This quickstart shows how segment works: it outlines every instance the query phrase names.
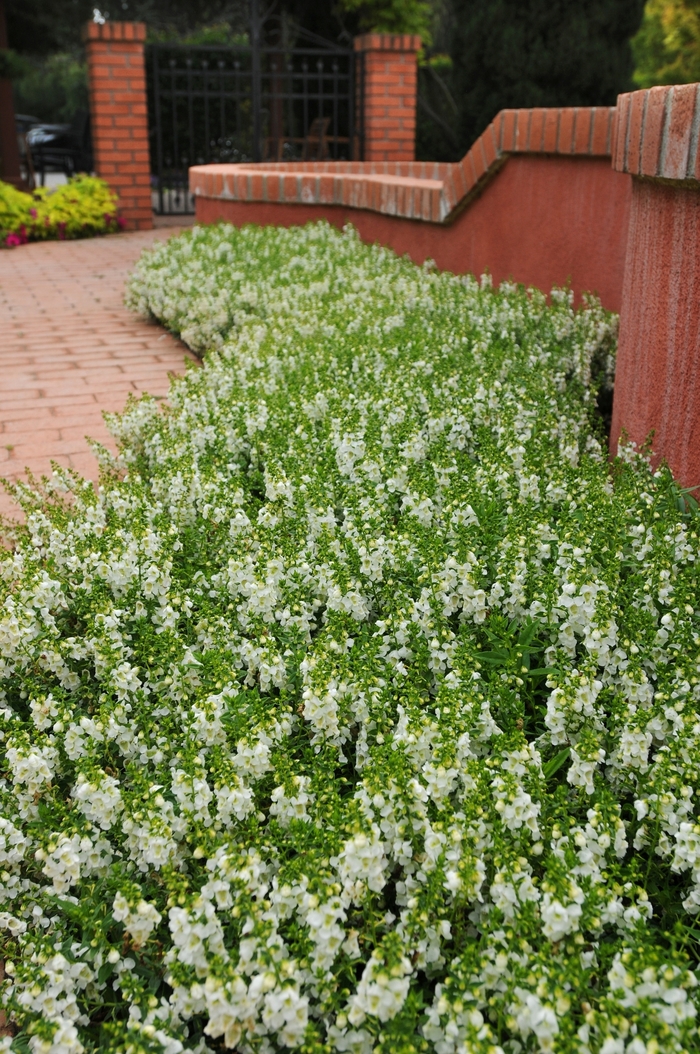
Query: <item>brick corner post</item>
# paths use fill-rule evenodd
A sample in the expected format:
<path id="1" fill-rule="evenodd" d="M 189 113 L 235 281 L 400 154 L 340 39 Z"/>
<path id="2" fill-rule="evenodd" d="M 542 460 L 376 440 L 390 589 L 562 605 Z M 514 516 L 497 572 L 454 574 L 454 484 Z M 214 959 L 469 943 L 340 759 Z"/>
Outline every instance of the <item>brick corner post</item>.
<path id="1" fill-rule="evenodd" d="M 621 432 L 640 445 L 652 431 L 655 459 L 665 458 L 675 477 L 686 487 L 700 485 L 700 151 L 698 132 L 700 117 L 700 83 L 674 86 L 661 86 L 621 95 L 618 100 L 612 163 L 615 170 L 632 175 L 632 194 L 624 275 L 610 451 L 615 454 Z"/>
<path id="2" fill-rule="evenodd" d="M 416 106 L 417 102 L 417 56 L 421 46 L 420 36 L 405 34 L 370 33 L 355 38 L 354 47 L 361 57 L 363 63 L 360 98 L 363 111 L 361 115 L 364 144 L 364 161 L 414 161 L 415 155 Z"/>
<path id="3" fill-rule="evenodd" d="M 87 50 L 92 134 L 96 173 L 119 195 L 119 209 L 128 229 L 152 229 L 153 221 L 150 176 L 147 99 L 144 53 L 146 27 L 144 23 L 108 22 L 101 24 L 91 22 L 86 25 L 83 34 Z"/>

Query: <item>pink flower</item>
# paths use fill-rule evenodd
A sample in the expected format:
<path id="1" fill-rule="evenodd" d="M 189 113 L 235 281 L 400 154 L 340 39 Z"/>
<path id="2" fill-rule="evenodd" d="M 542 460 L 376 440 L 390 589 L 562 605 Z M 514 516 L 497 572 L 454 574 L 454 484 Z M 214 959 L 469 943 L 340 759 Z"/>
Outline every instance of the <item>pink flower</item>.
<path id="1" fill-rule="evenodd" d="M 31 208 L 30 211 L 30 215 L 33 217 L 31 218 L 36 218 L 37 216 L 37 211 L 35 208 Z"/>

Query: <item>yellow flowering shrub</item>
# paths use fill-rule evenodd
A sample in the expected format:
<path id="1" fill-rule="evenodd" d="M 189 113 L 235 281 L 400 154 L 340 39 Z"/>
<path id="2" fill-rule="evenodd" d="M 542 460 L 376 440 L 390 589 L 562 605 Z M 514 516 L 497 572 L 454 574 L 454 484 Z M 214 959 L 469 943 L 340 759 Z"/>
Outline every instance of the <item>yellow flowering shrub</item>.
<path id="1" fill-rule="evenodd" d="M 102 179 L 85 175 L 78 175 L 65 184 L 52 190 L 44 187 L 36 189 L 32 194 L 22 192 L 9 184 L 0 182 L 0 244 L 9 247 L 36 240 L 77 238 L 115 232 L 124 225 L 117 213 L 118 197 Z"/>

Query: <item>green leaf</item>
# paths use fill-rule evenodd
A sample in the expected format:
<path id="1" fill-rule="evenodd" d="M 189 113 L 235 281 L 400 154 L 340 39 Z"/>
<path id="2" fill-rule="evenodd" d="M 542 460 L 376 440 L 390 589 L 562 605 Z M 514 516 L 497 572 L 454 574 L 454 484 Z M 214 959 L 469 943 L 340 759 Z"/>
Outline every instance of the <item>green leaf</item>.
<path id="1" fill-rule="evenodd" d="M 570 748 L 566 747 L 546 763 L 543 767 L 543 772 L 546 780 L 551 779 L 567 761 L 570 755 Z"/>

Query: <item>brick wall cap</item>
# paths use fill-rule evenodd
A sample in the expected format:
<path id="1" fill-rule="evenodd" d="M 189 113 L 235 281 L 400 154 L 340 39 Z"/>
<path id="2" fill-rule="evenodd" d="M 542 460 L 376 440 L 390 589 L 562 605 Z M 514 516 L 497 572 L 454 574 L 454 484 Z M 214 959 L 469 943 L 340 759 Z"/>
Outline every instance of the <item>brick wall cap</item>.
<path id="1" fill-rule="evenodd" d="M 372 51 L 420 52 L 422 44 L 420 35 L 404 34 L 376 33 L 369 33 L 355 37 L 353 42 L 355 51 L 363 52 Z"/>
<path id="2" fill-rule="evenodd" d="M 642 177 L 662 179 L 685 185 L 700 186 L 700 134 L 700 83 L 683 85 L 658 86 L 618 96 L 617 114 L 612 147 L 612 166 L 617 171 Z"/>
<path id="3" fill-rule="evenodd" d="M 126 22 L 108 21 L 103 24 L 89 22 L 83 27 L 82 36 L 83 41 L 88 42 L 96 41 L 128 43 L 132 45 L 145 42 L 147 33 L 147 27 L 145 23 L 139 22 Z"/>

